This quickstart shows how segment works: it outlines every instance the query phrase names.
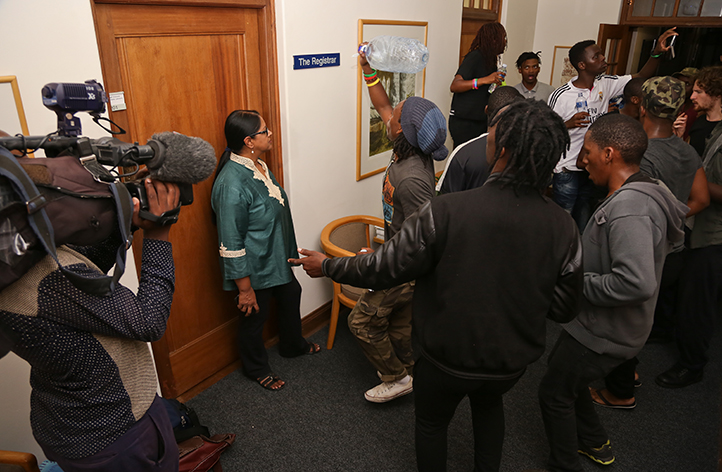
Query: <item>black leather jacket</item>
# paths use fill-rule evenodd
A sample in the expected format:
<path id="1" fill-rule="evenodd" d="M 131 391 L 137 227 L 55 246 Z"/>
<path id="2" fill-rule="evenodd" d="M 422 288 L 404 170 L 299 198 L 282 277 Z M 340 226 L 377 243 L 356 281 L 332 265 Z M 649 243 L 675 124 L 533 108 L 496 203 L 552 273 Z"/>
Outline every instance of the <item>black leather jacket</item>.
<path id="1" fill-rule="evenodd" d="M 519 194 L 494 176 L 481 188 L 435 197 L 405 221 L 400 231 L 374 253 L 353 257 L 324 260 L 323 273 L 338 282 L 375 289 L 387 288 L 416 279 L 413 307 L 414 334 L 422 355 L 452 375 L 472 378 L 515 376 L 543 353 L 545 345 L 545 318 L 567 323 L 578 313 L 583 281 L 581 245 L 577 228 L 570 216 L 547 198 L 534 191 Z"/>

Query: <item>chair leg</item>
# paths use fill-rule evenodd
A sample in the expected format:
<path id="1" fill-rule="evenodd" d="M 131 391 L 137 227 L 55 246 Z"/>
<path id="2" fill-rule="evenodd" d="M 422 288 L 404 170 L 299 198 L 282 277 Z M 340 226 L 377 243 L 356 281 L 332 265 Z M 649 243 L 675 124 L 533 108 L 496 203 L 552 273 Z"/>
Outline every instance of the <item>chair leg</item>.
<path id="1" fill-rule="evenodd" d="M 339 311 L 340 311 L 340 303 L 339 299 L 340 289 L 340 284 L 334 282 L 333 286 L 334 288 L 334 292 L 332 304 L 332 308 L 330 320 L 328 337 L 327 344 L 327 350 L 332 349 L 334 342 L 337 328 Z"/>

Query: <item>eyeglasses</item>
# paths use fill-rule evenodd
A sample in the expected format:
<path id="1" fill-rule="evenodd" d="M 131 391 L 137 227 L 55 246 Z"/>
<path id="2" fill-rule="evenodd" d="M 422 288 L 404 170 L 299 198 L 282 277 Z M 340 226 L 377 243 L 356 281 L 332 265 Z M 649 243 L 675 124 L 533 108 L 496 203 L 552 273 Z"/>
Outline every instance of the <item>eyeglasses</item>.
<path id="1" fill-rule="evenodd" d="M 269 131 L 267 125 L 266 128 L 264 130 L 260 131 L 258 131 L 247 136 L 249 137 L 253 137 L 257 135 L 264 134 L 266 134 L 267 135 Z"/>

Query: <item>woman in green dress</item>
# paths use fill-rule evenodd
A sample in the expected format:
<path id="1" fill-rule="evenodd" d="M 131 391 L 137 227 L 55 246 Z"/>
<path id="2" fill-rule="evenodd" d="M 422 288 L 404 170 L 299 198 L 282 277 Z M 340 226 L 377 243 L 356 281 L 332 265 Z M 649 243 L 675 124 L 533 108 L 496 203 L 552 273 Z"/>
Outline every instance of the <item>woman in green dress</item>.
<path id="1" fill-rule="evenodd" d="M 220 160 L 214 180 L 211 201 L 218 228 L 220 263 L 223 276 L 223 289 L 229 291 L 237 291 L 237 306 L 241 313 L 239 328 L 239 345 L 244 374 L 268 390 L 280 390 L 286 383 L 271 371 L 262 336 L 264 324 L 268 317 L 272 297 L 276 302 L 279 330 L 279 350 L 282 357 L 290 357 L 320 352 L 319 344 L 307 342 L 302 336 L 300 314 L 301 288 L 287 260 L 298 257 L 296 240 L 287 196 L 260 156 L 272 148 L 272 134 L 264 120 L 256 111 L 236 110 L 229 115 L 225 124 L 227 147 Z"/>

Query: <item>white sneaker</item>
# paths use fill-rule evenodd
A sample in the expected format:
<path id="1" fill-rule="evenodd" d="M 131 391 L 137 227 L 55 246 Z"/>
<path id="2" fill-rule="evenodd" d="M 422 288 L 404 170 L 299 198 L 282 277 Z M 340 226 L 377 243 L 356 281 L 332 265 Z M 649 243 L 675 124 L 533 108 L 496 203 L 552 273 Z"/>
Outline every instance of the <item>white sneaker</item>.
<path id="1" fill-rule="evenodd" d="M 396 381 L 392 382 L 384 382 L 369 390 L 364 395 L 367 401 L 378 403 L 382 403 L 387 402 L 410 393 L 413 391 L 413 379 L 409 377 L 409 381 L 407 383 L 403 384 Z"/>

